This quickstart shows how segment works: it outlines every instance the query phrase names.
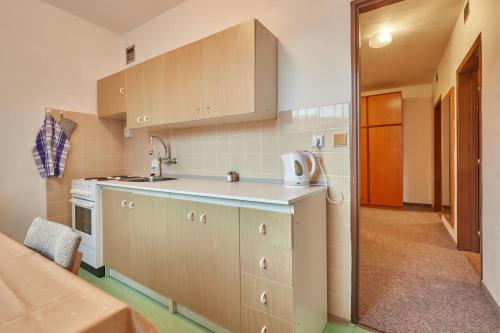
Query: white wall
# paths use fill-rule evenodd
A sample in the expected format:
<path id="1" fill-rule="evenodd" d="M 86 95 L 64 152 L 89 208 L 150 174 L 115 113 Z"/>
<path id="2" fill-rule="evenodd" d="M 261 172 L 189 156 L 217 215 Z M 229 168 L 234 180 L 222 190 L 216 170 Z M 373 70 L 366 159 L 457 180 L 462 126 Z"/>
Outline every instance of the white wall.
<path id="1" fill-rule="evenodd" d="M 43 120 L 44 107 L 96 113 L 96 79 L 119 68 L 122 42 L 118 36 L 110 32 L 37 0 L 0 0 L 0 39 L 2 46 L 0 53 L 0 138 L 2 157 L 0 168 L 0 231 L 8 234 L 18 240 L 23 240 L 27 229 L 34 217 L 46 215 L 45 182 L 39 176 L 31 156 L 31 151 L 37 131 Z"/>
<path id="2" fill-rule="evenodd" d="M 403 103 L 403 201 L 409 203 L 432 204 L 433 194 L 433 171 L 432 167 L 433 157 L 433 127 L 432 84 L 426 84 L 373 91 L 362 92 L 362 96 L 379 94 L 398 91 L 402 91 Z"/>
<path id="3" fill-rule="evenodd" d="M 500 113 L 498 109 L 500 102 L 500 95 L 498 91 L 500 84 L 500 30 L 498 26 L 498 19 L 500 15 L 500 0 L 470 0 L 470 15 L 468 22 L 464 24 L 462 15 L 458 19 L 456 25 L 438 68 L 439 82 L 434 87 L 433 94 L 435 99 L 446 94 L 451 87 L 456 86 L 456 70 L 479 34 L 482 35 L 482 141 L 483 156 L 482 175 L 483 182 L 482 186 L 483 204 L 482 216 L 483 222 L 483 273 L 484 283 L 499 304 L 500 302 L 500 242 L 500 206 L 498 202 L 500 183 L 499 171 L 500 167 L 500 151 L 498 147 L 500 128 Z"/>
<path id="4" fill-rule="evenodd" d="M 350 79 L 350 16 L 349 1 L 341 0 L 317 0 L 312 3 L 306 0 L 211 0 L 188 0 L 132 31 L 124 36 L 125 46 L 136 44 L 137 61 L 141 61 L 199 39 L 252 18 L 258 18 L 279 40 L 278 53 L 278 110 L 290 110 L 303 107 L 334 104 L 351 101 Z"/>

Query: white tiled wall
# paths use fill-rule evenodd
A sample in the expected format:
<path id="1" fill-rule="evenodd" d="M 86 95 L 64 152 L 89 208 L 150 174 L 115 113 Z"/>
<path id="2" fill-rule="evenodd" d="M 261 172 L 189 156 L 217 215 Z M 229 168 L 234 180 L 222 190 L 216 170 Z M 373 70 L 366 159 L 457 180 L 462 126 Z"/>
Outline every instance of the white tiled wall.
<path id="1" fill-rule="evenodd" d="M 283 171 L 280 155 L 293 150 L 311 150 L 312 134 L 323 134 L 325 138 L 325 146 L 317 155 L 321 162 L 330 184 L 330 195 L 332 200 L 344 199 L 341 203 L 328 205 L 328 305 L 330 314 L 346 319 L 350 318 L 351 268 L 350 217 L 350 159 L 349 146 L 333 147 L 333 133 L 349 133 L 350 104 L 339 104 L 295 110 L 278 113 L 278 119 L 274 120 L 182 129 L 155 131 L 147 129 L 133 130 L 133 138 L 125 140 L 124 156 L 126 173 L 138 175 L 149 174 L 151 157 L 147 154 L 150 149 L 149 135 L 159 135 L 171 142 L 172 156 L 178 159 L 178 164 L 167 167 L 166 173 L 179 175 L 224 176 L 227 170 L 237 170 L 242 178 L 252 178 L 281 180 Z M 156 142 L 153 147 L 156 155 L 162 149 Z M 315 181 L 325 180 L 318 174 Z"/>

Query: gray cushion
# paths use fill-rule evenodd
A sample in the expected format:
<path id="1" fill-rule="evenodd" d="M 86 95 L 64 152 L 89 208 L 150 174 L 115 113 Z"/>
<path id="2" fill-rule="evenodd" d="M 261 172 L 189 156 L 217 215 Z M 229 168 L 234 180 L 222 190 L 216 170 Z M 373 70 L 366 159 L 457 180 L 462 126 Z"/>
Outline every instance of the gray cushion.
<path id="1" fill-rule="evenodd" d="M 37 216 L 32 223 L 28 231 L 24 244 L 28 247 L 67 269 L 71 269 L 75 255 L 78 250 L 81 238 L 77 233 L 67 226 L 57 223 L 45 220 Z"/>

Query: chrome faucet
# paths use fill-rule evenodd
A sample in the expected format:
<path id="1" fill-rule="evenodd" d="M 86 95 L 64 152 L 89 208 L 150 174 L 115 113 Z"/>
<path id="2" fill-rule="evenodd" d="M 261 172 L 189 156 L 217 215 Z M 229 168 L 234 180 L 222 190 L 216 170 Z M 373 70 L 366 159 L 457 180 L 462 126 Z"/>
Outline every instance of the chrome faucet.
<path id="1" fill-rule="evenodd" d="M 177 163 L 177 159 L 175 157 L 171 159 L 171 153 L 169 148 L 169 144 L 162 137 L 158 136 L 151 136 L 150 139 L 150 148 L 149 155 L 152 156 L 154 152 L 152 146 L 154 138 L 155 139 L 159 141 L 162 145 L 164 149 L 164 158 L 163 156 L 162 158 L 160 153 L 158 153 L 158 160 L 160 163 L 160 175 L 162 174 L 162 170 L 161 165 L 164 164 L 168 166 L 168 165 L 175 164 Z"/>

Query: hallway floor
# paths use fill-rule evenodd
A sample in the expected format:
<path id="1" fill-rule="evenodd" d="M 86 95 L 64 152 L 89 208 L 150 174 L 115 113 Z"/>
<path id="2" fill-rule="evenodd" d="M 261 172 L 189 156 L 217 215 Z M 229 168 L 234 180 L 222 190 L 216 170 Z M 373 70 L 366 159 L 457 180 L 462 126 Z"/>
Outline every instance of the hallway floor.
<path id="1" fill-rule="evenodd" d="M 360 316 L 362 324 L 387 332 L 500 332 L 500 312 L 480 285 L 480 278 L 463 253 L 456 250 L 455 244 L 442 223 L 437 213 L 390 210 L 370 208 L 361 208 L 360 261 Z"/>

